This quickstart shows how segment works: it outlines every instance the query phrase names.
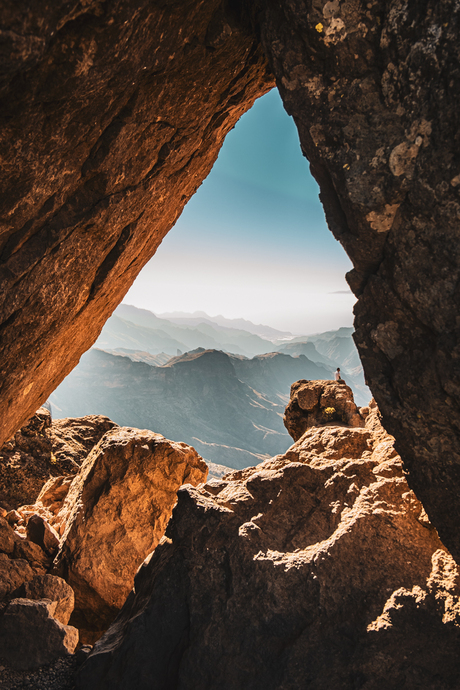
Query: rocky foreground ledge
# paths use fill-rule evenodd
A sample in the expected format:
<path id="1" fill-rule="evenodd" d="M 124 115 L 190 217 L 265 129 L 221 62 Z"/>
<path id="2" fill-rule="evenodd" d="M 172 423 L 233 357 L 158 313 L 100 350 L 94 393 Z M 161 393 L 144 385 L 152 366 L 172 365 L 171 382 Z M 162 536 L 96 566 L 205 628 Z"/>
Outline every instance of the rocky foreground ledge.
<path id="1" fill-rule="evenodd" d="M 62 463 L 72 460 L 76 474 L 50 478 L 32 504 L 20 506 L 0 518 L 0 572 L 2 584 L 0 622 L 0 647 L 10 660 L 0 668 L 1 689 L 31 688 L 50 690 L 109 690 L 340 690 L 457 690 L 460 671 L 460 588 L 457 566 L 429 522 L 423 508 L 407 485 L 392 439 L 382 427 L 376 404 L 358 410 L 348 386 L 330 381 L 298 381 L 293 386 L 284 421 L 295 442 L 287 452 L 256 467 L 236 471 L 202 485 L 207 469 L 192 447 L 171 442 L 151 432 L 120 428 L 105 418 L 65 421 L 47 453 Z M 17 437 L 5 464 L 11 469 L 18 460 Z M 74 653 L 76 629 L 82 642 L 98 642 Z M 179 490 L 177 505 L 163 537 L 163 532 L 176 499 L 177 487 L 191 481 Z M 36 529 L 41 518 L 49 532 Z M 32 609 L 39 627 L 30 625 Z"/>
<path id="2" fill-rule="evenodd" d="M 359 413 L 363 426 L 334 425 L 319 418 L 284 455 L 195 488 L 183 486 L 164 538 L 136 574 L 134 588 L 113 625 L 96 645 L 76 677 L 78 690 L 241 690 L 298 690 L 302 687 L 317 690 L 459 688 L 460 594 L 457 566 L 429 522 L 423 508 L 407 485 L 392 439 L 381 427 L 377 407 L 373 404 Z M 309 383 L 301 382 L 306 397 Z M 298 397 L 299 385 L 292 390 Z"/>
<path id="3" fill-rule="evenodd" d="M 3 504 L 0 508 L 0 663 L 17 671 L 34 671 L 40 666 L 54 663 L 58 657 L 73 654 L 78 644 L 93 643 L 108 627 L 120 609 L 132 587 L 136 570 L 162 537 L 176 501 L 177 490 L 183 483 L 198 484 L 206 479 L 208 468 L 193 448 L 183 443 L 176 443 L 150 431 L 120 427 L 102 416 L 51 422 L 49 413 L 42 408 L 2 451 Z M 35 485 L 54 472 L 57 464 L 73 470 L 73 475 L 50 476 L 33 503 L 18 506 L 18 487 L 23 486 L 29 500 Z M 33 481 L 28 482 L 27 469 L 34 465 Z M 14 475 L 15 467 L 19 476 L 16 484 L 6 481 Z M 0 673 L 0 682 L 4 680 L 4 669 Z"/>

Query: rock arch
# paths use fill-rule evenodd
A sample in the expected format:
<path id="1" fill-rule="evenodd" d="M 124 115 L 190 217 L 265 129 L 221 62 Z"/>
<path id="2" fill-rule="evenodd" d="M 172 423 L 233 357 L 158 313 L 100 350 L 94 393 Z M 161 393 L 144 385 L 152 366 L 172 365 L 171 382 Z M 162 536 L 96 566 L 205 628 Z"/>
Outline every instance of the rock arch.
<path id="1" fill-rule="evenodd" d="M 355 310 L 356 339 L 367 377 L 389 431 L 395 435 L 413 486 L 447 546 L 460 558 L 458 492 L 460 485 L 459 263 L 458 229 L 460 214 L 458 3 L 448 0 L 409 4 L 401 0 L 299 0 L 246 2 L 211 0 L 119 0 L 62 0 L 31 11 L 24 0 L 2 7 L 2 70 L 0 74 L 2 182 L 0 204 L 3 219 L 0 240 L 3 295 L 0 308 L 2 437 L 7 438 L 72 368 L 96 338 L 101 327 L 212 166 L 225 135 L 247 108 L 276 82 L 286 108 L 297 124 L 301 145 L 319 183 L 329 227 L 354 261 L 348 282 L 359 299 Z"/>

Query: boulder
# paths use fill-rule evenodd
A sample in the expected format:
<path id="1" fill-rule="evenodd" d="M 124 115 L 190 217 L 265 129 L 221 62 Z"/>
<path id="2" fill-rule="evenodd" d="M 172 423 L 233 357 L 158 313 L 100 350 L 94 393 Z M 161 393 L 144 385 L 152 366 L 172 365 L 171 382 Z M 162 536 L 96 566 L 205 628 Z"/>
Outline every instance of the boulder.
<path id="1" fill-rule="evenodd" d="M 53 617 L 58 603 L 46 599 L 35 601 L 19 598 L 11 601 L 0 617 L 0 657 L 4 663 L 18 670 L 32 670 L 54 661 L 57 657 L 74 653 L 78 641 L 78 632 L 75 628 L 62 624 Z"/>
<path id="2" fill-rule="evenodd" d="M 285 411 L 284 423 L 290 435 L 296 441 L 311 427 L 329 425 L 345 425 L 353 427 L 363 427 L 365 422 L 354 402 L 352 390 L 344 383 L 333 381 L 314 381 L 300 380 L 291 385 L 290 401 Z"/>
<path id="3" fill-rule="evenodd" d="M 41 570 L 47 569 L 51 564 L 52 559 L 50 557 L 39 545 L 26 539 L 18 537 L 15 543 L 13 555 L 14 558 L 27 560 L 32 567 Z"/>
<path id="4" fill-rule="evenodd" d="M 30 507 L 37 502 L 37 512 L 42 513 L 44 517 L 50 518 L 37 498 L 41 492 L 44 484 L 60 476 L 73 476 L 78 472 L 83 461 L 91 450 L 99 441 L 106 432 L 117 425 L 105 416 L 93 415 L 81 418 L 51 420 L 50 412 L 42 406 L 27 422 L 1 449 L 0 476 L 0 500 L 8 509 L 23 506 L 31 512 Z M 17 521 L 22 517 L 18 515 Z"/>
<path id="5" fill-rule="evenodd" d="M 0 602 L 8 598 L 14 592 L 25 582 L 31 580 L 34 576 L 34 571 L 26 560 L 22 559 L 11 559 L 5 554 L 0 552 Z"/>
<path id="6" fill-rule="evenodd" d="M 0 552 L 8 554 L 13 554 L 15 543 L 17 539 L 15 534 L 13 530 L 5 518 L 0 517 Z"/>
<path id="7" fill-rule="evenodd" d="M 21 521 L 21 514 L 17 512 L 19 511 L 14 510 L 8 511 L 5 516 L 5 518 L 7 521 L 9 525 L 14 525 Z"/>
<path id="8" fill-rule="evenodd" d="M 74 607 L 74 593 L 72 589 L 62 578 L 48 574 L 43 575 L 35 575 L 31 580 L 25 581 L 17 591 L 17 596 L 26 599 L 36 600 L 47 599 L 57 604 L 52 616 L 61 623 L 67 625 Z"/>
<path id="9" fill-rule="evenodd" d="M 136 570 L 148 554 L 155 548 L 163 534 L 175 503 L 177 490 L 183 483 L 198 484 L 207 478 L 207 466 L 194 449 L 185 444 L 172 442 L 153 432 L 127 428 L 115 428 L 108 432 L 90 454 L 72 484 L 59 515 L 66 526 L 54 571 L 63 577 L 75 591 L 75 611 L 72 621 L 81 629 L 83 641 L 93 641 L 108 625 L 121 607 L 132 586 Z"/>
<path id="10" fill-rule="evenodd" d="M 47 555 L 51 556 L 55 555 L 59 546 L 59 536 L 45 518 L 37 514 L 32 514 L 28 519 L 26 532 L 28 540 L 40 546 Z"/>
<path id="11" fill-rule="evenodd" d="M 115 622 L 97 643 L 79 673 L 77 687 L 81 690 L 169 689 L 200 690 L 205 688 L 271 690 L 282 688 L 328 688 L 379 690 L 386 688 L 457 688 L 460 663 L 456 650 L 460 642 L 458 568 L 430 524 L 422 507 L 408 486 L 391 437 L 374 431 L 378 424 L 377 410 L 372 410 L 368 428 L 314 426 L 282 456 L 278 456 L 254 468 L 237 471 L 199 487 L 183 487 L 164 538 L 136 575 L 134 587 Z"/>
<path id="12" fill-rule="evenodd" d="M 86 415 L 88 416 L 77 418 L 67 418 L 54 420 L 47 434 L 52 444 L 53 449 L 53 453 L 57 460 L 72 462 L 79 468 L 91 450 L 100 440 L 106 432 L 118 426 L 118 425 L 104 415 Z"/>

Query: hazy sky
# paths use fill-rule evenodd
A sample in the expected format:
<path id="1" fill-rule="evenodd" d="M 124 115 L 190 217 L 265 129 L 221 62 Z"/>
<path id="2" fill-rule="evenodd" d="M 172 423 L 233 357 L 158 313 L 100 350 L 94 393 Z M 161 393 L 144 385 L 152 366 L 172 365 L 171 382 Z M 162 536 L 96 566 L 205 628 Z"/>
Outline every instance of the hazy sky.
<path id="1" fill-rule="evenodd" d="M 284 110 L 277 91 L 273 90 L 258 101 L 229 134 L 211 173 L 188 204 L 176 225 L 165 238 L 156 255 L 143 270 L 123 301 L 156 313 L 203 310 L 210 315 L 222 314 L 229 318 L 241 317 L 295 333 L 305 334 L 352 325 L 352 307 L 355 301 L 343 277 L 352 266 L 343 249 L 327 229 L 316 183 L 310 174 L 307 160 L 302 156 L 294 123 Z"/>

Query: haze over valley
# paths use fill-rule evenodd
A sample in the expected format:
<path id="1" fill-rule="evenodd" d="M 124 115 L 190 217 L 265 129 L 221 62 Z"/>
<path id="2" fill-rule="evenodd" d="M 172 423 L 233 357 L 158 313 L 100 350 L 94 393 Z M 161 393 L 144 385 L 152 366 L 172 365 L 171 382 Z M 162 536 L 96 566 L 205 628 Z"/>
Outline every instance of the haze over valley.
<path id="1" fill-rule="evenodd" d="M 308 336 L 297 336 L 243 320 L 229 320 L 219 316 L 175 314 L 163 319 L 149 311 L 122 303 L 108 321 L 94 347 L 82 357 L 79 364 L 50 397 L 54 417 L 76 417 L 92 414 L 105 414 L 119 425 L 150 429 L 176 441 L 184 441 L 194 446 L 207 462 L 235 468 L 251 466 L 266 458 L 286 451 L 291 442 L 283 423 L 284 409 L 288 401 L 291 383 L 299 379 L 332 379 L 337 366 L 341 367 L 344 378 L 353 389 L 357 405 L 367 405 L 371 395 L 364 383 L 362 371 L 350 327 Z"/>

